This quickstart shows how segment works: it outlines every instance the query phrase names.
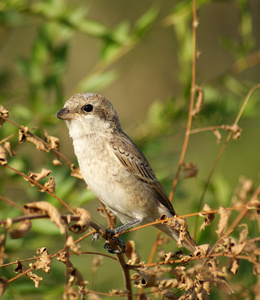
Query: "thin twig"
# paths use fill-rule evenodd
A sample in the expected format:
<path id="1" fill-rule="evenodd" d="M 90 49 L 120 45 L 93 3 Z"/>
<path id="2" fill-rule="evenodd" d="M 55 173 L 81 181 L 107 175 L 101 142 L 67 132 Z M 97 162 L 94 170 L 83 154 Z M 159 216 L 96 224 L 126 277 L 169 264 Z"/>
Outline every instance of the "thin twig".
<path id="1" fill-rule="evenodd" d="M 248 211 L 250 206 L 250 202 L 248 206 L 247 204 L 234 221 L 230 226 L 228 230 L 221 236 L 212 248 L 209 254 L 209 255 L 214 252 L 214 249 L 227 238 L 230 234 L 236 227 L 246 214 Z M 256 199 L 260 193 L 260 185 L 256 190 L 251 198 L 252 199 Z"/>
<path id="2" fill-rule="evenodd" d="M 45 190 L 45 187 L 40 184 L 36 181 L 19 171 L 8 165 L 5 165 L 3 166 L 11 170 L 24 178 L 28 181 L 35 185 L 36 185 L 43 190 L 60 202 L 63 205 L 71 212 L 74 214 L 76 214 L 76 213 L 73 208 L 71 208 L 68 204 L 58 197 L 55 194 L 48 190 Z"/>
<path id="3" fill-rule="evenodd" d="M 126 299 L 128 300 L 132 300 L 132 288 L 131 284 L 130 271 L 128 267 L 128 266 L 125 261 L 124 254 L 117 254 L 117 257 L 120 264 L 121 265 L 124 277 L 124 281 L 126 290 L 127 290 Z"/>
<path id="4" fill-rule="evenodd" d="M 12 205 L 12 206 L 17 208 L 23 212 L 27 211 L 22 207 L 17 204 L 11 200 L 2 195 L 0 195 L 0 199 L 5 202 L 11 205 Z"/>
<path id="5" fill-rule="evenodd" d="M 194 98 L 196 90 L 196 63 L 197 53 L 196 46 L 197 42 L 196 37 L 196 32 L 198 24 L 198 22 L 196 14 L 196 0 L 192 0 L 193 6 L 193 24 L 192 28 L 193 34 L 192 33 L 193 38 L 193 42 L 192 45 L 193 49 L 192 68 L 191 88 L 190 95 L 190 100 L 189 111 L 186 128 L 185 136 L 179 161 L 178 168 L 173 182 L 172 189 L 169 196 L 170 201 L 172 201 L 176 188 L 180 173 L 183 163 L 186 151 L 188 145 L 191 127 L 192 119 L 192 113 L 194 105 Z"/>
<path id="6" fill-rule="evenodd" d="M 202 207 L 206 192 L 208 188 L 209 183 L 218 163 L 229 141 L 232 136 L 233 132 L 229 132 L 224 143 L 221 148 L 214 163 L 213 164 L 206 181 L 205 185 L 203 189 L 198 208 L 198 211 L 200 211 Z M 260 88 L 260 83 L 257 84 L 251 88 L 246 97 L 235 120 L 233 126 L 237 125 L 238 122 L 241 117 L 246 106 L 252 94 L 256 89 Z M 196 238 L 196 235 L 198 227 L 198 218 L 196 218 L 194 228 L 194 238 Z"/>
<path id="7" fill-rule="evenodd" d="M 46 146 L 48 150 L 51 150 L 56 154 L 66 161 L 66 163 L 70 165 L 70 166 L 74 166 L 74 164 L 67 159 L 64 155 L 57 150 L 51 147 L 50 144 L 45 141 L 36 135 L 30 132 L 31 135 Z M 23 126 L 21 126 L 10 119 L 5 117 L 1 115 L 0 114 L 0 118 L 1 118 L 8 122 L 12 124 L 21 130 L 23 129 Z M 9 138 L 12 137 L 11 135 Z"/>
<path id="8" fill-rule="evenodd" d="M 190 98 L 189 112 L 188 117 L 185 136 L 179 161 L 178 167 L 173 183 L 171 191 L 169 195 L 169 200 L 172 201 L 177 184 L 185 155 L 189 139 L 192 120 L 192 113 L 194 105 L 194 98 L 196 87 L 196 59 L 197 55 L 196 46 L 197 41 L 196 40 L 196 31 L 198 23 L 196 15 L 196 0 L 192 0 L 193 6 L 193 22 L 192 26 L 193 34 L 193 45 L 192 43 L 193 48 L 192 69 L 191 89 Z M 152 262 L 154 256 L 157 248 L 159 239 L 161 234 L 161 232 L 159 231 L 148 260 L 150 262 Z M 141 295 L 144 289 L 140 289 L 138 300 L 139 300 Z"/>

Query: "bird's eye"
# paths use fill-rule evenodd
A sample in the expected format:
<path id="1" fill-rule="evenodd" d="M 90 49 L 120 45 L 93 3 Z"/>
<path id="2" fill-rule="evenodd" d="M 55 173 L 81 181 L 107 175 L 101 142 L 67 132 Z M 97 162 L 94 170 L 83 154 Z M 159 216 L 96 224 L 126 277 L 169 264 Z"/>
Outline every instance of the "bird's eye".
<path id="1" fill-rule="evenodd" d="M 93 106 L 90 104 L 88 104 L 83 107 L 84 111 L 89 112 L 91 112 L 93 110 Z"/>

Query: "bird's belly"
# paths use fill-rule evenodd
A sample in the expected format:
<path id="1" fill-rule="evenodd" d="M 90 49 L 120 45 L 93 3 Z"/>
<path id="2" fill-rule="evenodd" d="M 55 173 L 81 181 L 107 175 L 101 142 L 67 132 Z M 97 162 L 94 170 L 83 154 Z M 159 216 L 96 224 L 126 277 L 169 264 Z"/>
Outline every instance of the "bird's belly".
<path id="1" fill-rule="evenodd" d="M 146 223 L 154 221 L 160 217 L 159 206 L 158 201 L 149 186 L 144 185 L 144 183 L 121 165 L 109 148 L 103 148 L 102 151 L 97 151 L 101 148 L 97 143 L 93 144 L 91 148 L 90 144 L 87 150 L 86 148 L 86 144 L 83 152 L 80 144 L 76 145 L 74 144 L 75 153 L 77 157 L 83 177 L 89 187 L 98 199 L 102 202 L 118 216 L 122 223 L 134 222 L 135 221 L 140 220 L 144 223 Z"/>
<path id="2" fill-rule="evenodd" d="M 85 181 L 97 198 L 101 201 L 118 216 L 122 223 L 126 223 L 138 220 L 143 219 L 143 213 L 138 206 L 138 198 L 134 194 L 139 193 L 136 190 L 135 178 L 129 178 L 129 175 L 126 175 L 124 170 L 115 160 L 115 165 L 111 165 L 111 161 L 107 160 L 108 156 L 104 155 L 104 157 L 98 159 L 96 156 L 92 157 L 89 155 L 82 160 L 78 159 L 81 171 Z"/>

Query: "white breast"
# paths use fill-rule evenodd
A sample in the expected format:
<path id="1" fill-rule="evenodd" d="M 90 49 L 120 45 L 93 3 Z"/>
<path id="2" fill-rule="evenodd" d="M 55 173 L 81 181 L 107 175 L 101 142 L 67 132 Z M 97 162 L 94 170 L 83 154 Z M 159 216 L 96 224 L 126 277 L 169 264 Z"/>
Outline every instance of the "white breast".
<path id="1" fill-rule="evenodd" d="M 118 216 L 123 223 L 132 222 L 138 220 L 146 220 L 146 223 L 161 217 L 157 209 L 157 205 L 148 205 L 149 202 L 157 201 L 149 189 L 129 171 L 125 169 L 111 149 L 109 145 L 109 138 L 112 133 L 108 132 L 104 133 L 92 130 L 92 134 L 85 134 L 80 131 L 78 126 L 69 124 L 70 135 L 73 140 L 74 150 L 77 157 L 82 174 L 88 186 L 97 197 Z"/>

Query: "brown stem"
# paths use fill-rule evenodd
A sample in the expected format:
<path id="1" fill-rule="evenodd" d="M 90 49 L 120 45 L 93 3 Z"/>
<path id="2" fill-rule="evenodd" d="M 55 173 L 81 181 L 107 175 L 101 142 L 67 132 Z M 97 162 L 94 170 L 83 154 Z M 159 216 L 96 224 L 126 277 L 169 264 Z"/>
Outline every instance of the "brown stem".
<path id="1" fill-rule="evenodd" d="M 189 113 L 186 127 L 186 131 L 184 140 L 180 157 L 178 167 L 173 183 L 171 191 L 169 195 L 169 200 L 172 201 L 175 191 L 179 177 L 181 169 L 185 155 L 189 139 L 192 120 L 192 113 L 194 105 L 194 97 L 196 89 L 196 59 L 197 55 L 196 46 L 197 41 L 196 40 L 196 31 L 198 23 L 196 15 L 196 0 L 192 0 L 193 6 L 193 28 L 192 26 L 193 34 L 193 47 L 192 70 L 191 89 L 190 98 Z M 158 242 L 161 232 L 159 232 L 157 236 L 157 238 L 150 254 L 149 261 L 150 263 L 153 259 L 158 243 Z M 140 289 L 138 298 L 139 300 L 143 290 L 144 289 Z"/>
<path id="2" fill-rule="evenodd" d="M 220 159 L 226 147 L 226 146 L 230 139 L 232 135 L 232 132 L 229 132 L 225 141 L 222 147 L 219 152 L 217 157 L 210 171 L 206 181 L 205 185 L 203 189 L 198 208 L 198 211 L 200 211 L 202 207 L 206 192 L 208 188 L 209 183 L 213 174 Z M 241 117 L 244 110 L 253 92 L 258 88 L 260 88 L 260 83 L 257 84 L 251 88 L 246 97 L 235 120 L 233 126 L 237 125 L 238 122 Z M 195 221 L 194 232 L 194 238 L 196 238 L 196 235 L 198 227 L 198 219 L 197 217 Z"/>
<path id="3" fill-rule="evenodd" d="M 125 287 L 127 291 L 126 298 L 127 300 L 131 300 L 133 299 L 132 290 L 130 275 L 130 271 L 128 267 L 128 266 L 125 261 L 124 256 L 123 254 L 117 254 L 118 260 L 122 268 L 123 273 L 124 277 L 124 279 Z"/>
<path id="4" fill-rule="evenodd" d="M 19 171 L 15 169 L 8 165 L 5 165 L 3 166 L 11 170 L 24 178 L 33 184 L 44 190 L 45 190 L 44 186 L 43 186 L 36 181 Z M 76 213 L 68 204 L 58 197 L 53 193 L 48 190 L 46 190 L 46 192 L 57 200 L 63 205 L 70 211 L 74 214 L 76 214 Z"/>
<path id="5" fill-rule="evenodd" d="M 246 214 L 247 213 L 250 206 L 250 202 L 249 205 L 244 208 L 237 217 L 226 232 L 224 233 L 222 237 L 220 237 L 218 241 L 217 241 L 212 249 L 211 248 L 210 254 L 214 252 L 214 250 L 217 246 L 218 244 L 223 242 L 230 234 L 235 228 L 243 218 Z M 260 193 L 260 185 L 254 193 L 251 199 L 256 199 Z"/>
<path id="6" fill-rule="evenodd" d="M 59 156 L 66 161 L 66 163 L 72 166 L 75 165 L 67 159 L 64 155 L 57 150 L 53 148 L 51 148 L 50 144 L 45 141 L 36 135 L 32 133 L 30 133 L 31 135 L 45 145 L 48 149 L 53 151 L 54 152 Z M 11 120 L 1 115 L 0 114 L 0 118 L 1 118 L 17 127 L 21 130 L 22 128 L 23 130 L 23 127 Z M 10 135 L 9 139 L 11 137 Z"/>
<path id="7" fill-rule="evenodd" d="M 189 140 L 190 133 L 192 120 L 192 113 L 194 105 L 194 98 L 196 90 L 196 61 L 197 53 L 196 46 L 197 42 L 196 37 L 196 32 L 198 24 L 198 22 L 196 14 L 196 0 L 192 0 L 193 8 L 193 24 L 192 28 L 193 32 L 193 49 L 192 68 L 191 89 L 190 95 L 190 99 L 189 112 L 186 128 L 185 136 L 179 161 L 178 168 L 173 182 L 172 189 L 169 196 L 170 201 L 172 201 L 176 188 L 180 173 L 184 159 L 187 147 Z"/>

